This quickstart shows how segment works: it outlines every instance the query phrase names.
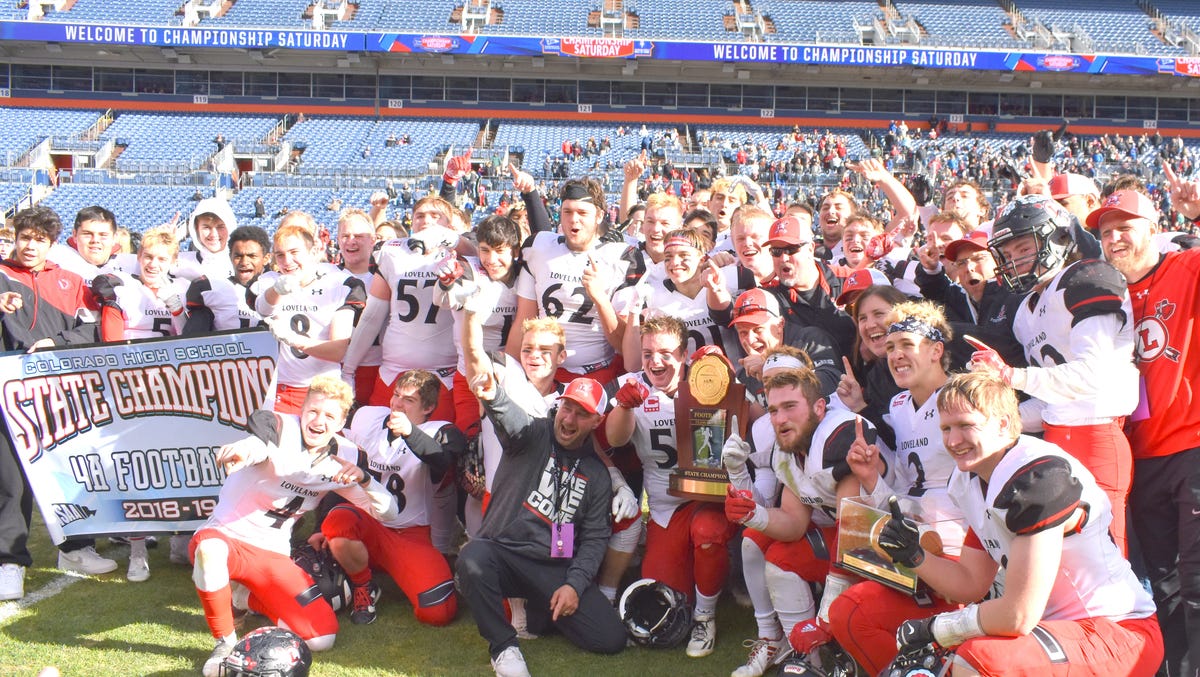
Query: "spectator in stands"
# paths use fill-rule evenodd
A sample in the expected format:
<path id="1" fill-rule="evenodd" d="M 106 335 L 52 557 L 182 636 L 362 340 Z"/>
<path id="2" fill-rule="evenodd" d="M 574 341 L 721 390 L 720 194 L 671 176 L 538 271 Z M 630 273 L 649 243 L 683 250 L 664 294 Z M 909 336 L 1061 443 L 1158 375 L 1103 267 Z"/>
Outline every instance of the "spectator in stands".
<path id="1" fill-rule="evenodd" d="M 13 219 L 15 246 L 10 258 L 0 263 L 0 334 L 4 350 L 33 351 L 54 346 L 94 343 L 97 339 L 97 306 L 93 295 L 83 278 L 47 260 L 50 247 L 59 237 L 63 226 L 57 215 L 47 207 L 34 207 L 17 212 Z M 9 440 L 8 430 L 4 428 L 0 443 L 0 504 L 0 599 L 19 599 L 24 596 L 24 571 L 33 562 L 26 546 L 31 516 L 32 500 L 22 469 Z M 87 574 L 107 573 L 117 568 L 117 562 L 97 555 L 92 539 L 71 539 L 61 545 L 58 564 L 61 569 Z"/>
<path id="2" fill-rule="evenodd" d="M 262 218 L 266 217 L 266 208 L 264 198 L 260 196 L 254 200 L 254 213 L 256 218 Z"/>
<path id="3" fill-rule="evenodd" d="M 398 145 L 398 140 L 394 132 L 389 132 L 389 133 L 385 140 L 385 147 L 394 147 Z"/>
<path id="4" fill-rule="evenodd" d="M 227 247 L 229 232 L 237 227 L 237 222 L 231 207 L 224 198 L 214 197 L 201 201 L 190 216 L 188 222 L 188 234 L 191 239 L 193 251 L 180 253 L 175 271 L 176 276 L 194 280 L 202 275 L 223 279 L 233 274 L 232 264 Z"/>
<path id="5" fill-rule="evenodd" d="M 0 227 L 0 260 L 4 260 L 8 259 L 13 250 L 15 241 L 15 233 L 11 227 Z"/>
<path id="6" fill-rule="evenodd" d="M 1200 249 L 1160 254 L 1153 240 L 1160 215 L 1149 198 L 1132 190 L 1115 192 L 1088 219 L 1088 226 L 1098 229 L 1106 259 L 1128 279 L 1137 338 L 1136 357 L 1143 384 L 1142 400 L 1126 425 L 1134 460 L 1134 476 L 1130 500 L 1130 521 L 1137 535 L 1159 613 L 1159 623 L 1164 635 L 1167 675 L 1186 674 L 1181 667 L 1188 661 L 1192 673 L 1200 663 L 1200 571 L 1196 562 L 1196 545 L 1200 536 L 1200 517 L 1197 512 L 1200 488 L 1200 410 L 1194 399 L 1194 389 L 1180 386 L 1200 379 L 1200 336 L 1192 329 L 1200 310 Z M 1188 219 L 1200 218 L 1200 183 L 1181 181 L 1168 166 L 1164 165 L 1173 207 Z"/>

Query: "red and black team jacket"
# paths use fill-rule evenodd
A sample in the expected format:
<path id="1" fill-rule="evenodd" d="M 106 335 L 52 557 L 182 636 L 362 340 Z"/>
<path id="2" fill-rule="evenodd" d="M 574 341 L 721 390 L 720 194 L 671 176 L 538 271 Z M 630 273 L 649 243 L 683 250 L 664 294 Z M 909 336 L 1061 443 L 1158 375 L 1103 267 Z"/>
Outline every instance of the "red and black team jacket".
<path id="1" fill-rule="evenodd" d="M 98 307 L 93 294 L 82 277 L 48 261 L 40 272 L 23 267 L 11 260 L 0 261 L 0 292 L 19 292 L 24 303 L 18 311 L 0 314 L 0 338 L 4 350 L 25 350 L 39 339 L 50 338 L 57 345 L 96 343 L 98 339 L 97 329 Z"/>

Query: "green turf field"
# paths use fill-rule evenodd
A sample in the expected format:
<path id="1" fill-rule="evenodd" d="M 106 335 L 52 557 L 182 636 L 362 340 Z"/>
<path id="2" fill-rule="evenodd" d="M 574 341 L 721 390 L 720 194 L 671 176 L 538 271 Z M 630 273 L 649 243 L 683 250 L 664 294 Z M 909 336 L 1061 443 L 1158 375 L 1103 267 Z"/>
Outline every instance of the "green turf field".
<path id="1" fill-rule="evenodd" d="M 90 579 L 64 579 L 56 568 L 56 552 L 36 516 L 31 546 L 36 563 L 26 575 L 26 600 L 43 588 L 73 581 L 57 594 L 21 607 L 12 602 L 0 602 L 0 673 L 32 676 L 43 666 L 56 665 L 65 677 L 125 675 L 195 675 L 213 647 L 190 577 L 190 569 L 168 563 L 165 537 L 158 548 L 150 550 L 152 578 L 144 583 L 128 583 L 124 578 L 128 548 L 100 541 L 99 552 L 119 561 L 118 571 Z M 427 628 L 416 623 L 406 600 L 386 577 L 379 578 L 384 590 L 375 624 L 355 627 L 344 614 L 335 649 L 315 656 L 313 676 L 447 675 L 490 675 L 485 642 L 478 635 L 469 610 L 461 607 L 457 621 L 445 628 Z M 754 635 L 752 611 L 738 606 L 726 597 L 720 605 L 716 653 L 704 659 L 687 658 L 682 647 L 665 651 L 631 648 L 616 656 L 596 656 L 580 652 L 558 635 L 522 642 L 522 648 L 533 675 L 629 675 L 635 677 L 694 675 L 726 675 L 746 659 L 742 641 Z M 263 623 L 252 616 L 244 631 Z"/>

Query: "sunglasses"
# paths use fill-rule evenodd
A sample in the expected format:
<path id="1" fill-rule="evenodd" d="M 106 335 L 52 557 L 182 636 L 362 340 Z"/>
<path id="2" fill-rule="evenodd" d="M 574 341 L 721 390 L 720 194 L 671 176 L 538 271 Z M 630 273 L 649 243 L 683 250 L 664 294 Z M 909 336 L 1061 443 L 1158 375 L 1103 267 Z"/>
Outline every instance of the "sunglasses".
<path id="1" fill-rule="evenodd" d="M 735 313 L 736 317 L 742 317 L 749 314 L 757 312 L 765 312 L 773 316 L 777 314 L 773 309 L 763 306 L 755 304 L 745 304 L 737 308 Z"/>
<path id="2" fill-rule="evenodd" d="M 795 255 L 798 252 L 809 243 L 805 243 L 797 245 L 791 245 L 784 247 L 779 247 L 773 246 L 768 249 L 773 257 L 778 257 Z"/>

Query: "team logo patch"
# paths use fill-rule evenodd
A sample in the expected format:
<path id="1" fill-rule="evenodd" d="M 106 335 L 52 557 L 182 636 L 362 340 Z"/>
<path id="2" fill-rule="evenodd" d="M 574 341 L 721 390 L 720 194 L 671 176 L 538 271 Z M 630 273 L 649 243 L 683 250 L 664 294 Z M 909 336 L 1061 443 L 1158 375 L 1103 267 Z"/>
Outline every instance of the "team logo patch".
<path id="1" fill-rule="evenodd" d="M 660 409 L 660 401 L 657 395 L 646 399 L 643 405 L 643 410 L 648 413 L 658 412 Z"/>

